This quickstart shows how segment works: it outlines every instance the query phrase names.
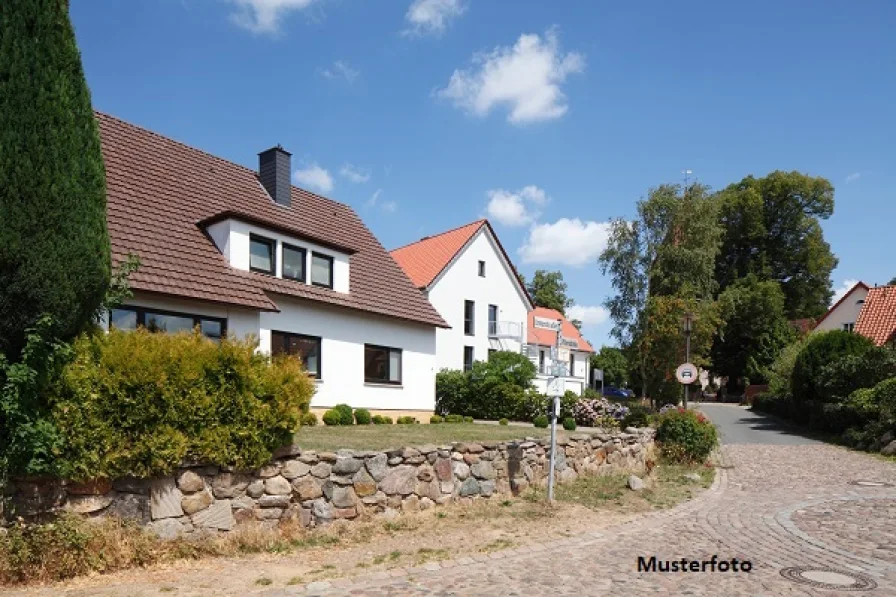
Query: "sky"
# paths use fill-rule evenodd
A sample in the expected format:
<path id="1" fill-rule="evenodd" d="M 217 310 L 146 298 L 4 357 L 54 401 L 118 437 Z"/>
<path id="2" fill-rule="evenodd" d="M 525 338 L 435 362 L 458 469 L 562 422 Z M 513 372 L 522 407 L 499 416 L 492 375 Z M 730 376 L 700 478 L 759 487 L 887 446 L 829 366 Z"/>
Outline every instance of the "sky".
<path id="1" fill-rule="evenodd" d="M 759 177 L 779 168 L 826 177 L 835 185 L 835 212 L 822 228 L 840 262 L 833 275 L 833 289 L 843 292 L 854 280 L 883 285 L 896 274 L 892 235 L 896 218 L 896 6 L 891 0 L 720 2 L 716 1 L 546 2 L 535 0 L 141 0 L 125 2 L 72 0 L 71 12 L 94 105 L 100 110 L 243 165 L 257 169 L 257 153 L 279 143 L 293 154 L 294 183 L 352 206 L 388 250 L 487 216 L 516 267 L 529 278 L 536 269 L 561 270 L 577 305 L 568 315 L 584 320 L 583 334 L 597 346 L 613 343 L 604 302 L 613 289 L 597 263 L 612 218 L 635 216 L 635 202 L 660 183 L 681 182 L 685 171 L 716 190 L 751 174 Z"/>

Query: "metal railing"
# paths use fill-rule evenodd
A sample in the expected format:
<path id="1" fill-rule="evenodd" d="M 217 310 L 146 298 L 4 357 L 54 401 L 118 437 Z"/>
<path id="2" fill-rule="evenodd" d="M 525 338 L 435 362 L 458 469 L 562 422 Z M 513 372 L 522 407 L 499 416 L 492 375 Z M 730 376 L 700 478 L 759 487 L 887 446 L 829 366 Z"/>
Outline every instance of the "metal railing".
<path id="1" fill-rule="evenodd" d="M 488 324 L 488 336 L 491 338 L 500 338 L 517 340 L 522 343 L 523 333 L 523 327 L 521 323 L 508 321 L 490 321 Z"/>

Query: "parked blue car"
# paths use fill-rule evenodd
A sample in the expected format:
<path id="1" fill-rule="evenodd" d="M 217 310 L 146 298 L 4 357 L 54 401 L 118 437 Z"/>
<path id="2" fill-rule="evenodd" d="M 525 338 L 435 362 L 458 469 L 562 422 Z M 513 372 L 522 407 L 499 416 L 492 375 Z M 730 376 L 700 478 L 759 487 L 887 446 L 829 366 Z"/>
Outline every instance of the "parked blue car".
<path id="1" fill-rule="evenodd" d="M 634 398 L 634 394 L 632 390 L 613 387 L 614 386 L 605 386 L 603 389 L 603 396 L 607 398 L 626 399 Z"/>

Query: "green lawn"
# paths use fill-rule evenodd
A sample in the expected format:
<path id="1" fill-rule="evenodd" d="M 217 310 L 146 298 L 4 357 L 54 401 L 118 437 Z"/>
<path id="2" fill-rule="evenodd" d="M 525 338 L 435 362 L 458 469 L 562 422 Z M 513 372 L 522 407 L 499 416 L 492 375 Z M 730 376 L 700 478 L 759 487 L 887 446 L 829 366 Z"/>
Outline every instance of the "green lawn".
<path id="1" fill-rule="evenodd" d="M 320 425 L 315 427 L 302 427 L 296 435 L 296 442 L 303 450 L 328 451 L 335 451 L 341 448 L 363 450 L 381 450 L 427 444 L 441 445 L 453 442 L 476 441 L 501 441 L 519 439 L 527 437 L 549 437 L 549 430 L 531 427 L 509 426 L 467 423 L 446 424 L 442 424 L 339 426 L 329 427 Z"/>

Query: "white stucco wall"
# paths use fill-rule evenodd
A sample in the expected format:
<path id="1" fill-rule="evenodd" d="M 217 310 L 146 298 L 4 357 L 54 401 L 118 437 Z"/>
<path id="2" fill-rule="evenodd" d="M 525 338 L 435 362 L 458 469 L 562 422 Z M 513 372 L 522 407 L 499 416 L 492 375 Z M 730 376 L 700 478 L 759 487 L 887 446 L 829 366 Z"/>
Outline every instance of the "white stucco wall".
<path id="1" fill-rule="evenodd" d="M 321 337 L 321 379 L 316 382 L 317 391 L 312 401 L 312 407 L 328 407 L 344 402 L 354 407 L 406 410 L 433 410 L 435 405 L 436 340 L 434 327 L 370 315 L 311 302 L 295 300 L 278 296 L 277 303 L 282 312 L 262 312 L 259 316 L 260 350 L 270 351 L 271 330 L 302 334 Z M 402 349 L 402 384 L 398 386 L 364 383 L 364 347 L 365 343 Z"/>
<path id="2" fill-rule="evenodd" d="M 219 249 L 233 267 L 246 271 L 250 270 L 250 234 L 256 234 L 276 241 L 276 276 L 282 277 L 282 243 L 286 242 L 291 245 L 306 249 L 306 275 L 310 284 L 310 278 L 312 251 L 333 257 L 333 290 L 345 293 L 349 293 L 349 255 L 300 239 L 269 230 L 263 227 L 236 220 L 230 219 L 213 224 L 207 228 L 208 233 Z"/>
<path id="3" fill-rule="evenodd" d="M 463 369 L 464 346 L 472 346 L 474 350 L 474 360 L 487 360 L 488 348 L 519 352 L 521 348 L 520 342 L 506 339 L 488 339 L 488 307 L 495 304 L 498 308 L 497 322 L 515 322 L 520 328 L 524 339 L 527 316 L 527 305 L 514 280 L 514 275 L 504 260 L 500 250 L 484 226 L 429 289 L 428 298 L 452 329 L 438 329 L 436 335 L 438 368 Z M 464 334 L 464 300 L 475 301 L 475 318 L 474 335 L 470 336 Z M 478 263 L 481 259 L 486 265 L 485 277 L 478 276 Z"/>
<path id="4" fill-rule="evenodd" d="M 815 327 L 813 331 L 840 330 L 844 329 L 844 324 L 855 324 L 862 306 L 858 301 L 864 301 L 869 291 L 861 286 L 853 289 L 835 309 L 831 312 Z"/>

